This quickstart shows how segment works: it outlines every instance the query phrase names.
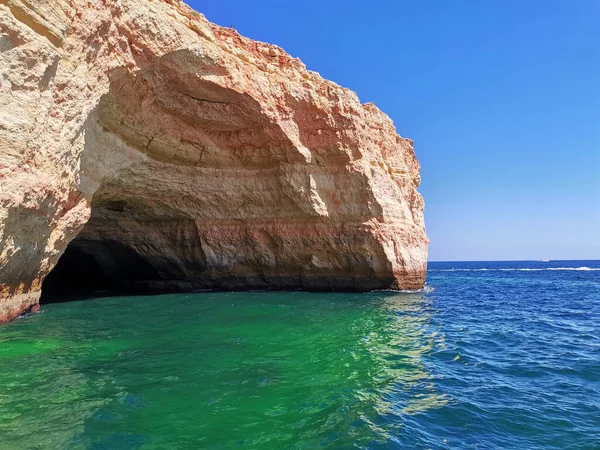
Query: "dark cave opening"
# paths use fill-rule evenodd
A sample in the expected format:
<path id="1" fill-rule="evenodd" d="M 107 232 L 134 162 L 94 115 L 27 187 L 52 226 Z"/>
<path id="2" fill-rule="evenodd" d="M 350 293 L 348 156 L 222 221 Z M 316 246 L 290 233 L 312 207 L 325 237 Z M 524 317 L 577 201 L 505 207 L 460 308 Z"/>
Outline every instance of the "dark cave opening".
<path id="1" fill-rule="evenodd" d="M 141 294 L 153 292 L 151 288 L 152 282 L 161 279 L 158 271 L 146 260 L 133 250 L 119 242 L 108 240 L 86 240 L 75 238 L 68 246 L 56 265 L 43 282 L 40 303 L 45 304 L 62 302 L 102 296 Z"/>

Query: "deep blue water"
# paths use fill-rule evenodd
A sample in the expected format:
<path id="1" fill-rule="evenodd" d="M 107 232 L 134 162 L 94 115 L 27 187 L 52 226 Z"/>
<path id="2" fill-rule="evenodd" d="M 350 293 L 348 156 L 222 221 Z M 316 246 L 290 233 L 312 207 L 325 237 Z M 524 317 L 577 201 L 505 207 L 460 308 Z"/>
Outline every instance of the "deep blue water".
<path id="1" fill-rule="evenodd" d="M 430 263 L 426 290 L 419 293 L 376 292 L 361 294 L 286 292 L 204 292 L 195 294 L 107 298 L 47 305 L 39 311 L 0 328 L 0 449 L 131 449 L 244 448 L 267 449 L 359 448 L 372 449 L 600 449 L 600 261 Z"/>
<path id="2" fill-rule="evenodd" d="M 449 404 L 428 414 L 422 428 L 422 442 L 433 442 L 427 437 L 430 433 L 448 436 L 453 447 L 530 449 L 537 448 L 600 448 L 600 261 L 556 261 L 544 262 L 521 261 L 517 262 L 465 262 L 429 263 L 428 284 L 435 289 L 429 296 L 435 308 L 431 323 L 444 337 L 444 347 L 430 353 L 425 358 L 436 378 L 437 387 L 452 399 Z M 420 438 L 410 438 L 401 442 L 408 446 L 416 445 Z"/>

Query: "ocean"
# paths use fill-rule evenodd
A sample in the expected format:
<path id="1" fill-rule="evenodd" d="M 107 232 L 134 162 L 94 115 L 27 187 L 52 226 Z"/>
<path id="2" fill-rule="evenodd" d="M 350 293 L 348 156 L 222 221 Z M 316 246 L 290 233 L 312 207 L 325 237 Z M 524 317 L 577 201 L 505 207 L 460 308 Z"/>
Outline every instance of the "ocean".
<path id="1" fill-rule="evenodd" d="M 202 292 L 191 294 L 104 298 L 43 305 L 39 313 L 31 314 L 0 327 L 0 449 L 351 449 L 600 449 L 600 261 L 460 262 L 430 263 L 426 289 L 415 293 Z"/>

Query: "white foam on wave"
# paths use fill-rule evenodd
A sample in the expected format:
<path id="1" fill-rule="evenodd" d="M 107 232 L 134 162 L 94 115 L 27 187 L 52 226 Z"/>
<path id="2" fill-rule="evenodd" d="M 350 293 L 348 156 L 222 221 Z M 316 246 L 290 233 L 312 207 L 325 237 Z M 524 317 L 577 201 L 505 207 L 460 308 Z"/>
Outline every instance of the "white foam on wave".
<path id="1" fill-rule="evenodd" d="M 426 285 L 425 284 L 424 288 L 413 290 L 404 290 L 384 289 L 380 289 L 369 291 L 372 292 L 386 292 L 398 294 L 398 293 L 409 294 L 423 293 L 428 294 L 434 292 L 434 288 L 432 286 Z"/>
<path id="2" fill-rule="evenodd" d="M 548 268 L 478 268 L 474 269 L 464 268 L 437 269 L 429 269 L 430 271 L 435 272 L 442 272 L 465 271 L 471 272 L 474 271 L 600 271 L 600 268 L 593 268 L 582 266 L 584 267 L 570 268 L 566 267 Z"/>

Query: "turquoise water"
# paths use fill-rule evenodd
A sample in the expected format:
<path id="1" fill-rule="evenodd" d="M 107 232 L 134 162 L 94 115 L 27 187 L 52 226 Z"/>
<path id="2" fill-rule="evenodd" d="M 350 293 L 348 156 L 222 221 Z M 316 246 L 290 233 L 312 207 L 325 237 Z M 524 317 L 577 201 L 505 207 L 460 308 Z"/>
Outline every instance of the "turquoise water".
<path id="1" fill-rule="evenodd" d="M 355 294 L 276 292 L 203 293 L 146 297 L 117 297 L 47 305 L 39 312 L 0 327 L 0 449 L 195 449 L 433 448 L 600 449 L 600 261 L 542 263 L 431 263 L 426 292 L 409 294 L 382 292 Z"/>

